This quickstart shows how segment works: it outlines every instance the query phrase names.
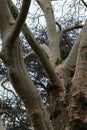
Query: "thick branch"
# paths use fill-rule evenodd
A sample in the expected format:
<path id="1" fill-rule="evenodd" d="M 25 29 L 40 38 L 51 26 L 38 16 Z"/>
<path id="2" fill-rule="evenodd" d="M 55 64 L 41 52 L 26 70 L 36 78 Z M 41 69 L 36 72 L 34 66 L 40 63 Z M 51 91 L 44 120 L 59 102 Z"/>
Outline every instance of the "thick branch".
<path id="1" fill-rule="evenodd" d="M 31 51 L 31 52 L 27 54 L 24 58 L 24 60 L 28 59 L 28 61 L 31 61 L 37 58 L 38 58 L 35 52 L 33 51 Z M 48 58 L 49 58 L 50 51 L 47 45 L 45 44 L 40 44 L 41 47 L 44 51 Z"/>
<path id="2" fill-rule="evenodd" d="M 62 37 L 62 34 L 60 34 L 58 35 L 56 28 L 55 20 L 54 15 L 51 4 L 51 1 L 49 0 L 37 0 L 37 1 L 44 13 L 46 21 L 47 27 L 48 39 L 49 43 L 49 47 L 51 51 L 50 60 L 52 65 L 54 66 L 57 64 L 55 63 L 60 64 L 61 60 L 60 51 L 59 45 L 61 41 Z"/>
<path id="3" fill-rule="evenodd" d="M 27 15 L 28 11 L 31 1 L 32 0 L 23 0 L 23 2 L 21 10 L 19 16 L 18 16 L 15 24 L 13 30 L 11 34 L 11 41 L 14 42 L 19 34 L 24 23 Z"/>
<path id="4" fill-rule="evenodd" d="M 5 60 L 6 61 L 4 61 L 8 71 L 9 78 L 12 84 L 16 91 L 19 95 L 24 103 L 28 111 L 33 124 L 35 130 L 53 130 L 52 126 L 51 125 L 49 117 L 46 111 L 42 102 L 41 97 L 37 91 L 37 89 L 36 87 L 31 80 L 28 74 L 24 63 L 24 58 L 23 60 L 21 49 L 20 42 L 19 38 L 16 39 L 13 44 L 12 48 L 10 48 L 9 44 L 12 44 L 10 40 L 9 39 L 9 34 L 7 37 L 5 34 L 8 30 L 8 24 L 9 24 L 7 20 L 6 19 L 10 18 L 10 14 L 6 15 L 8 11 L 6 0 L 0 0 L 0 8 L 2 12 L 5 9 L 5 12 L 2 14 L 5 15 L 1 18 L 6 17 L 5 21 L 4 22 L 6 22 L 6 31 L 4 28 L 4 35 L 1 35 L 3 43 L 3 47 L 2 52 L 4 56 Z M 10 33 L 11 35 L 12 28 L 15 26 L 9 26 L 10 29 L 11 27 Z M 2 7 L 2 2 L 4 5 L 4 9 Z M 3 27 L 3 22 L 2 24 Z"/>
<path id="5" fill-rule="evenodd" d="M 50 80 L 52 84 L 54 84 L 59 85 L 60 83 L 60 81 L 56 75 L 54 70 L 49 61 L 47 56 L 44 52 L 42 48 L 41 48 L 39 44 L 34 37 L 27 25 L 25 24 L 22 29 L 23 33 L 27 40 L 30 45 L 35 52 L 39 58 L 42 64 L 45 69 Z M 16 18 L 18 14 L 17 8 L 15 6 L 11 1 L 12 0 L 7 0 L 8 2 L 9 8 L 10 6 L 11 11 L 14 11 L 12 13 L 14 18 L 16 19 Z"/>
<path id="6" fill-rule="evenodd" d="M 3 35 L 8 35 L 9 32 L 10 34 L 10 27 L 13 26 L 14 22 L 14 20 L 10 12 L 8 5 L 7 6 L 7 1 L 2 2 L 4 1 L 0 1 L 1 2 L 0 15 L 0 34 Z M 6 31 L 8 28 L 9 30 L 6 32 Z M 3 14 L 6 13 L 6 16 Z M 5 11 L 2 10 L 3 8 L 4 10 Z M 6 17 L 7 15 L 8 17 Z M 9 17 L 9 16 L 10 16 L 11 17 Z"/>
<path id="7" fill-rule="evenodd" d="M 78 52 L 79 46 L 82 36 L 84 29 L 85 28 L 83 28 L 80 33 L 80 34 L 77 39 L 73 46 L 69 55 L 66 60 L 65 60 L 63 64 L 64 64 L 65 68 L 67 68 L 69 70 L 74 71 L 77 59 Z"/>
<path id="8" fill-rule="evenodd" d="M 78 37 L 71 50 L 69 55 L 65 61 L 59 66 L 56 68 L 56 72 L 58 72 L 58 74 L 62 74 L 61 75 L 64 79 L 66 86 L 67 84 L 67 82 L 72 75 L 72 72 L 73 74 L 75 69 L 77 58 L 79 46 L 83 31 L 85 30 L 83 28 L 82 31 L 81 31 L 79 36 Z"/>

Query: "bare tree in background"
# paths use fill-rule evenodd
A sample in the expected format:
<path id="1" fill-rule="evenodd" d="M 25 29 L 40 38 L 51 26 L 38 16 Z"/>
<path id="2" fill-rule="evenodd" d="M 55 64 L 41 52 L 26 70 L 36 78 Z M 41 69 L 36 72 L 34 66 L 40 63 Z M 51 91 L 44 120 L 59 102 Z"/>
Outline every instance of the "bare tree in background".
<path id="1" fill-rule="evenodd" d="M 0 32 L 2 40 L 2 49 L 0 53 L 0 57 L 3 61 L 6 66 L 8 73 L 9 79 L 13 86 L 16 91 L 21 98 L 30 116 L 31 121 L 33 126 L 35 130 L 87 130 L 87 74 L 87 22 L 86 20 L 84 26 L 80 25 L 76 25 L 70 28 L 64 29 L 62 29 L 58 32 L 57 33 L 56 26 L 54 15 L 50 0 L 37 0 L 37 2 L 42 10 L 43 10 L 46 21 L 47 28 L 47 32 L 49 44 L 48 49 L 50 53 L 49 53 L 48 57 L 47 54 L 39 44 L 38 42 L 34 37 L 34 36 L 31 32 L 29 27 L 25 24 L 24 23 L 27 16 L 29 7 L 31 2 L 31 0 L 23 0 L 22 7 L 19 16 L 16 8 L 13 4 L 11 0 L 0 0 Z M 19 39 L 19 35 L 21 31 L 22 31 L 25 37 L 32 49 L 36 54 L 40 60 L 48 76 L 49 80 L 47 87 L 48 95 L 50 103 L 50 117 L 49 115 L 45 108 L 40 95 L 37 90 L 35 85 L 34 84 L 31 80 L 27 72 L 22 54 L 20 41 Z M 63 39 L 65 33 L 72 30 L 73 29 L 79 28 L 83 27 L 74 45 L 73 46 L 69 55 L 64 61 L 62 61 L 60 53 L 60 47 L 59 47 L 62 39 Z M 67 87 L 68 89 L 69 92 L 67 92 Z"/>

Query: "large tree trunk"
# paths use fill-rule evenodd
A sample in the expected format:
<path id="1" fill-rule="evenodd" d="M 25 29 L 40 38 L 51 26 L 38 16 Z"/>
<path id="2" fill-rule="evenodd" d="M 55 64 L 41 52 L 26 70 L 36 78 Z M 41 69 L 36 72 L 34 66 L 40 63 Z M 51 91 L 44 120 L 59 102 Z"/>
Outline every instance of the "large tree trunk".
<path id="1" fill-rule="evenodd" d="M 72 113 L 70 117 L 70 130 L 87 130 L 87 21 L 86 21 L 84 26 L 82 36 L 80 41 L 80 45 L 77 59 L 76 68 L 73 80 L 72 81 L 71 90 L 72 96 L 71 100 L 70 109 L 71 113 Z"/>
<path id="2" fill-rule="evenodd" d="M 13 32 L 15 22 L 12 16 L 5 0 L 0 0 L 0 30 L 2 37 L 3 45 L 2 52 L 0 55 L 2 58 L 7 68 L 10 80 L 13 86 L 19 95 L 22 99 L 29 113 L 33 125 L 35 130 L 51 130 L 54 128 L 54 130 L 87 130 L 87 87 L 87 82 L 86 84 L 87 78 L 87 44 L 87 35 L 87 23 L 86 23 L 79 36 L 70 53 L 68 57 L 65 61 L 61 63 L 61 59 L 59 46 L 64 32 L 62 31 L 58 33 L 57 34 L 55 23 L 54 14 L 53 14 L 51 5 L 50 0 L 37 0 L 43 11 L 45 15 L 47 26 L 49 44 L 49 48 L 51 51 L 50 57 L 49 55 L 50 63 L 49 61 L 44 53 L 34 38 L 29 28 L 25 25 L 22 30 L 26 38 L 30 44 L 33 50 L 35 51 L 39 58 L 49 77 L 49 82 L 47 87 L 50 104 L 50 118 L 46 111 L 39 95 L 35 86 L 28 75 L 25 66 L 23 59 L 20 45 L 18 36 L 14 41 L 11 41 L 11 35 Z M 69 83 L 72 77 L 72 72 L 74 75 L 74 77 L 72 81 L 72 84 Z M 52 123 L 53 127 L 51 126 L 50 119 Z M 68 93 L 68 97 L 67 94 L 67 89 L 69 90 Z M 75 71 L 75 66 L 76 66 L 76 70 Z M 10 0 L 8 0 L 9 3 Z"/>

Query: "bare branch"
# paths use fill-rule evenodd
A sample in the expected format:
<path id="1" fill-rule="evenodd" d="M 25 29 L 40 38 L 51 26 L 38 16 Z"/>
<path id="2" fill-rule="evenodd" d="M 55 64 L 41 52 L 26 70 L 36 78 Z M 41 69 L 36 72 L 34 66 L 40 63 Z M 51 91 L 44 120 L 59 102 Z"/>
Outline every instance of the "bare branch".
<path id="1" fill-rule="evenodd" d="M 17 100 L 17 94 L 16 96 L 15 92 L 10 89 L 6 88 L 4 84 L 5 84 L 7 80 L 6 78 L 3 82 L 2 80 L 1 86 L 6 90 L 13 94 Z"/>
<path id="2" fill-rule="evenodd" d="M 59 29 L 60 32 L 62 30 L 61 25 L 57 22 L 55 22 Z"/>
<path id="3" fill-rule="evenodd" d="M 38 40 L 37 42 L 29 28 L 25 23 L 22 29 L 22 31 L 29 44 L 34 51 L 37 55 L 39 58 L 43 66 L 46 71 L 49 78 L 52 84 L 54 84 L 58 86 L 60 84 L 61 84 L 60 80 L 57 76 L 54 70 L 49 61 L 47 56 L 44 52 L 44 51 L 40 46 L 38 42 Z M 18 14 L 17 8 L 15 6 L 11 0 L 7 0 L 9 7 L 11 11 L 14 10 L 14 12 L 12 12 L 12 13 L 15 20 Z M 16 12 L 16 16 L 15 14 Z"/>
<path id="4" fill-rule="evenodd" d="M 66 42 L 68 45 L 71 50 L 71 45 L 65 35 L 63 31 L 62 30 L 62 29 L 61 25 L 57 22 L 55 22 L 59 29 L 60 32 L 61 30 L 63 33 L 63 37 Z"/>
<path id="5" fill-rule="evenodd" d="M 84 29 L 85 28 L 83 28 L 80 33 L 80 34 L 74 44 L 69 54 L 69 55 L 62 64 L 62 65 L 58 67 L 60 68 L 56 71 L 60 71 L 58 72 L 59 74 L 62 70 L 63 76 L 65 75 L 65 79 L 63 80 L 65 80 L 65 84 L 67 84 L 67 81 L 72 74 L 72 72 L 73 74 L 76 66 L 77 57 L 78 55 L 79 45 L 81 44 L 79 44 L 81 40 Z"/>
<path id="6" fill-rule="evenodd" d="M 73 30 L 74 29 L 78 29 L 83 27 L 83 25 L 77 25 L 64 29 L 62 29 L 61 25 L 57 22 L 55 22 L 59 29 L 59 31 L 63 31 L 61 32 L 66 33 Z"/>
<path id="7" fill-rule="evenodd" d="M 83 27 L 83 25 L 76 25 L 62 30 L 64 33 L 71 31 L 75 29 L 78 29 Z"/>
<path id="8" fill-rule="evenodd" d="M 49 47 L 51 51 L 50 57 L 50 61 L 53 66 L 55 66 L 61 63 L 61 59 L 60 50 L 59 46 L 62 38 L 62 34 L 60 34 L 58 35 L 56 28 L 55 19 L 52 7 L 51 2 L 50 0 L 37 0 L 37 2 L 41 8 L 43 10 L 46 21 L 47 27 L 48 39 L 49 43 Z"/>
<path id="9" fill-rule="evenodd" d="M 33 51 L 31 51 L 31 52 L 27 54 L 24 58 L 24 60 L 28 59 L 29 62 L 37 58 L 38 58 L 35 52 Z M 47 45 L 45 44 L 40 44 L 41 47 L 44 51 L 48 58 L 49 58 L 50 52 L 50 51 Z"/>
<path id="10" fill-rule="evenodd" d="M 6 5 L 8 4 L 6 3 L 5 2 L 4 8 L 6 8 L 5 13 L 3 13 L 4 16 L 2 17 L 6 17 L 6 21 L 3 22 L 6 22 L 6 26 L 7 28 L 4 30 L 5 33 L 1 36 L 5 37 L 2 39 L 4 45 L 3 46 L 3 53 L 6 60 L 6 62 L 5 63 L 7 68 L 10 81 L 15 89 L 17 93 L 18 93 L 25 105 L 29 114 L 33 125 L 35 130 L 46 130 L 48 129 L 53 130 L 48 113 L 47 112 L 42 101 L 41 102 L 41 97 L 37 90 L 36 86 L 34 84 L 29 76 L 27 72 L 26 67 L 23 61 L 23 58 L 19 42 L 19 37 L 17 37 L 12 46 L 10 45 L 12 41 L 10 41 L 10 36 L 12 36 L 8 34 L 8 36 L 5 35 L 7 30 L 5 30 L 7 29 L 11 29 L 10 32 L 10 34 L 12 30 L 13 29 L 11 28 L 15 26 L 11 26 L 8 28 L 8 23 L 9 24 L 7 20 L 8 20 L 8 15 L 10 19 L 10 14 L 6 15 L 6 9 L 8 12 Z M 3 1 L 4 1 L 8 2 L 5 0 L 0 0 L 0 6 L 2 13 L 3 11 L 2 2 L 4 5 Z M 4 39 L 6 40 L 4 42 Z M 32 43 L 32 40 L 31 41 Z"/>
<path id="11" fill-rule="evenodd" d="M 81 0 L 82 2 L 85 6 L 86 8 L 87 6 L 87 5 L 84 0 Z"/>
<path id="12" fill-rule="evenodd" d="M 19 15 L 14 26 L 11 36 L 11 40 L 12 42 L 15 41 L 15 40 L 19 34 L 24 23 L 27 15 L 28 11 L 31 1 L 32 0 L 23 0 L 23 2 L 21 10 Z"/>

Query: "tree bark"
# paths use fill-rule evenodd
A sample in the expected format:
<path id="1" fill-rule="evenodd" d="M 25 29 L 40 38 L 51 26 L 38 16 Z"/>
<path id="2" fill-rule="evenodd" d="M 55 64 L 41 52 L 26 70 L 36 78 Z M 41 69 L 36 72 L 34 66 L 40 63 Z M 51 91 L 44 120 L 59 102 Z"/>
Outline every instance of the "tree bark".
<path id="1" fill-rule="evenodd" d="M 0 28 L 2 39 L 3 44 L 2 53 L 3 58 L 2 58 L 7 68 L 8 72 L 9 78 L 14 88 L 18 94 L 21 98 L 25 105 L 29 113 L 33 126 L 35 130 L 53 130 L 52 126 L 51 125 L 49 117 L 45 109 L 40 96 L 37 91 L 36 87 L 31 80 L 27 73 L 24 62 L 22 55 L 21 48 L 20 44 L 19 39 L 18 37 L 12 41 L 12 34 L 14 34 L 15 36 L 14 30 L 13 30 L 16 23 L 14 21 L 13 17 L 12 17 L 9 9 L 5 0 L 0 0 Z M 17 31 L 16 29 L 15 32 Z M 26 9 L 26 6 L 25 7 Z"/>
<path id="2" fill-rule="evenodd" d="M 29 44 L 36 54 L 40 60 L 44 68 L 45 69 L 51 83 L 52 84 L 58 87 L 59 85 L 63 86 L 61 82 L 61 80 L 56 74 L 54 69 L 49 61 L 48 57 L 47 56 L 44 52 L 42 48 L 40 46 L 38 42 L 37 40 L 36 42 L 36 40 L 31 32 L 29 27 L 25 24 L 22 29 L 22 31 L 25 37 Z M 15 7 L 11 0 L 7 0 L 9 6 L 15 20 L 17 18 L 18 14 L 17 8 Z"/>
<path id="3" fill-rule="evenodd" d="M 49 0 L 37 0 L 45 15 L 47 26 L 48 35 L 49 43 L 49 49 L 51 50 L 50 61 L 50 63 L 47 57 L 36 41 L 31 32 L 29 28 L 25 25 L 23 27 L 22 31 L 23 31 L 26 38 L 30 44 L 33 50 L 35 51 L 44 67 L 48 75 L 51 82 L 48 83 L 47 90 L 50 102 L 50 118 L 49 120 L 49 115 L 47 113 L 41 100 L 41 98 L 37 91 L 36 87 L 33 83 L 28 75 L 25 67 L 24 60 L 21 53 L 21 44 L 20 46 L 18 35 L 21 29 L 22 28 L 18 29 L 12 16 L 5 0 L 0 0 L 0 31 L 2 36 L 3 46 L 2 51 L 0 54 L 7 68 L 10 80 L 15 89 L 19 95 L 22 99 L 29 113 L 35 130 L 54 130 L 67 130 L 87 130 L 87 82 L 87 37 L 87 21 L 71 51 L 67 59 L 62 63 L 61 62 L 60 52 L 59 45 L 64 33 L 63 31 L 57 33 L 55 24 L 54 13 L 53 15 L 51 4 Z M 73 72 L 74 76 L 74 77 L 71 84 L 68 83 L 69 79 L 71 80 L 73 76 L 72 75 Z M 67 88 L 69 88 L 68 97 L 68 104 L 67 101 Z M 53 127 L 51 126 L 50 119 L 51 119 Z M 13 15 L 16 14 L 14 10 Z M 16 28 L 15 30 L 14 32 L 14 28 Z M 75 75 L 74 73 L 75 70 Z"/>
<path id="4" fill-rule="evenodd" d="M 50 0 L 44 0 L 40 1 L 42 0 L 37 0 L 38 3 L 42 9 L 44 13 L 47 25 L 48 38 L 49 42 L 49 48 L 51 52 L 50 55 L 50 61 L 53 67 L 54 66 L 57 64 L 60 64 L 61 63 L 60 48 L 59 49 L 60 42 L 63 36 L 63 32 L 59 33 L 57 33 L 55 21 L 54 14 L 52 9 L 51 2 Z"/>
<path id="5" fill-rule="evenodd" d="M 71 100 L 70 109 L 71 113 L 72 113 L 70 117 L 70 125 L 69 123 L 70 130 L 87 130 L 87 20 L 86 20 L 83 30 L 82 36 L 80 42 L 80 46 L 79 48 L 77 60 L 75 72 L 72 82 L 71 89 L 72 96 Z"/>

